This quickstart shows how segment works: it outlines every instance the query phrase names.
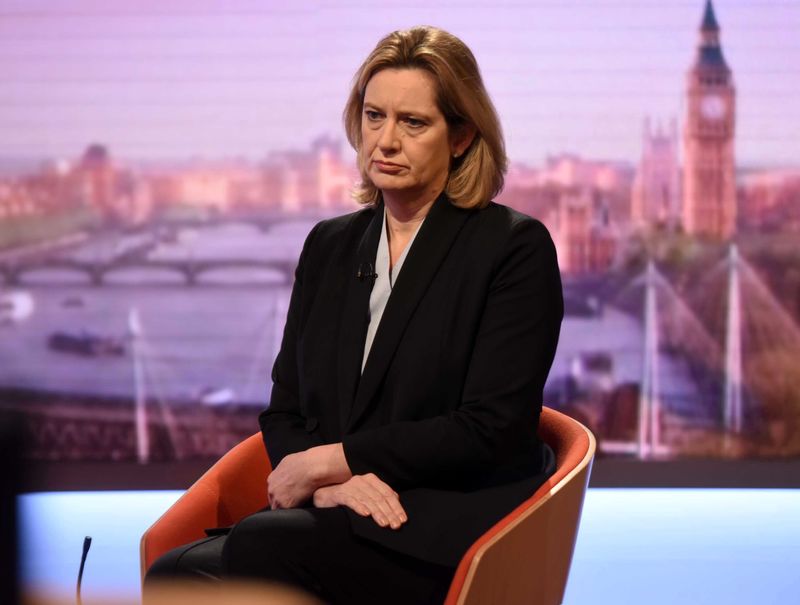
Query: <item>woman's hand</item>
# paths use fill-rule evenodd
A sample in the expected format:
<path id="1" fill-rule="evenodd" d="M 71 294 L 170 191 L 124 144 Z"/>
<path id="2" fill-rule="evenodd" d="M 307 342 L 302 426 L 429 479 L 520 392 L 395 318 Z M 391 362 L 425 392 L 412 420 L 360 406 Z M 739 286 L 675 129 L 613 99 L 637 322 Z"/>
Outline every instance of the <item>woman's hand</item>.
<path id="1" fill-rule="evenodd" d="M 302 452 L 286 455 L 268 477 L 268 495 L 271 509 L 297 507 L 310 498 L 316 489 L 324 485 L 337 484 L 348 480 L 352 475 L 345 459 L 341 443 L 314 447 Z"/>
<path id="2" fill-rule="evenodd" d="M 318 486 L 314 478 L 313 459 L 308 455 L 308 451 L 286 455 L 279 464 L 269 475 L 267 479 L 270 508 L 275 509 L 291 508 L 299 506 L 310 497 Z"/>
<path id="3" fill-rule="evenodd" d="M 325 486 L 314 491 L 313 500 L 314 506 L 320 508 L 327 508 L 341 505 L 346 506 L 362 516 L 372 516 L 376 523 L 383 527 L 389 526 L 393 529 L 397 529 L 407 521 L 407 516 L 400 503 L 399 496 L 391 487 L 382 481 L 373 472 L 365 475 L 357 475 L 341 484 Z"/>

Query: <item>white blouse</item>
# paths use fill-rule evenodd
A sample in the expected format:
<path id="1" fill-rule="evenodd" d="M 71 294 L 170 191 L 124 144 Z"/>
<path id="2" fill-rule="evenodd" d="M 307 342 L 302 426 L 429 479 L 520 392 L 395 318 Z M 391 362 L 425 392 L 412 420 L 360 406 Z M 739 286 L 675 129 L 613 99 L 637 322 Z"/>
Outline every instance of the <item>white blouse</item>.
<path id="1" fill-rule="evenodd" d="M 399 274 L 407 254 L 410 249 L 424 219 L 419 224 L 394 267 L 390 271 L 390 255 L 387 228 L 386 210 L 384 205 L 384 214 L 381 234 L 376 254 L 375 265 L 376 278 L 371 291 L 369 309 L 369 315 L 370 319 L 367 333 L 362 361 L 362 374 L 364 369 L 373 340 L 376 333 L 382 316 L 392 290 L 393 284 Z"/>

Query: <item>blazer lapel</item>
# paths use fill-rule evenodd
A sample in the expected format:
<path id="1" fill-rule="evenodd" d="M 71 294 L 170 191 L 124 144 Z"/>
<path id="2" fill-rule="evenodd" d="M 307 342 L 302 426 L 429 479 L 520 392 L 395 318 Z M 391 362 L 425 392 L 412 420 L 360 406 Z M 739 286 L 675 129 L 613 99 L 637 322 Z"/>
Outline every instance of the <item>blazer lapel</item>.
<path id="1" fill-rule="evenodd" d="M 382 202 L 373 209 L 373 215 L 358 243 L 354 260 L 346 258 L 344 265 L 345 275 L 345 297 L 339 332 L 339 353 L 337 361 L 339 412 L 340 427 L 344 427 L 349 417 L 361 371 L 364 347 L 369 319 L 369 301 L 374 280 L 368 277 L 356 278 L 359 268 L 374 267 L 376 252 L 380 237 L 384 213 Z"/>
<path id="2" fill-rule="evenodd" d="M 410 248 L 387 303 L 379 325 L 361 378 L 358 383 L 349 417 L 343 426 L 345 434 L 353 429 L 368 409 L 382 381 L 406 326 L 457 235 L 471 211 L 453 206 L 443 192 L 433 204 Z M 374 262 L 381 226 L 379 221 L 374 245 L 370 249 L 371 255 L 367 262 Z M 363 354 L 366 328 L 360 339 Z"/>

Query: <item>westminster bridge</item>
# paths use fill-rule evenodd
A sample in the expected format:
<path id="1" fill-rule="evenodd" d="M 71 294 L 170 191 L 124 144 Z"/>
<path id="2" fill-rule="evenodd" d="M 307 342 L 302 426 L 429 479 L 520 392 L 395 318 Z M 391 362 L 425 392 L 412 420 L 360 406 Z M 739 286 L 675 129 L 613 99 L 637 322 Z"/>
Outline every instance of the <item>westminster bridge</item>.
<path id="1" fill-rule="evenodd" d="M 79 274 L 86 277 L 88 282 L 96 286 L 106 285 L 110 277 L 134 270 L 151 272 L 161 274 L 165 272 L 177 274 L 182 277 L 186 285 L 196 285 L 204 274 L 214 271 L 234 269 L 250 269 L 267 270 L 277 273 L 285 284 L 291 284 L 297 260 L 278 259 L 227 258 L 223 259 L 173 259 L 117 258 L 107 261 L 88 261 L 66 258 L 43 258 L 29 261 L 0 261 L 0 272 L 6 285 L 13 286 L 24 285 L 26 277 L 44 271 L 55 271 Z"/>

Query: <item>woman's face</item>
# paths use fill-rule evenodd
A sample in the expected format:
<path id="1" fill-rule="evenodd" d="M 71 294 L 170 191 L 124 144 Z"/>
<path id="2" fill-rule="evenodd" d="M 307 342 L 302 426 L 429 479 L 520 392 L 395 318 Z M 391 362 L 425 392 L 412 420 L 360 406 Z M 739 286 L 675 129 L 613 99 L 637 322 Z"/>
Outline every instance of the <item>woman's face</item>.
<path id="1" fill-rule="evenodd" d="M 410 200 L 437 194 L 445 187 L 453 149 L 450 143 L 446 121 L 436 104 L 436 85 L 432 75 L 421 69 L 392 69 L 381 70 L 372 76 L 366 87 L 361 124 L 362 142 L 362 156 L 366 171 L 375 186 L 387 195 L 396 199 Z"/>

